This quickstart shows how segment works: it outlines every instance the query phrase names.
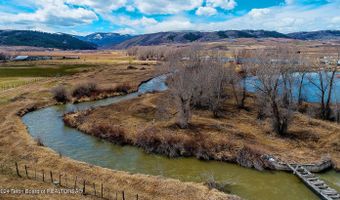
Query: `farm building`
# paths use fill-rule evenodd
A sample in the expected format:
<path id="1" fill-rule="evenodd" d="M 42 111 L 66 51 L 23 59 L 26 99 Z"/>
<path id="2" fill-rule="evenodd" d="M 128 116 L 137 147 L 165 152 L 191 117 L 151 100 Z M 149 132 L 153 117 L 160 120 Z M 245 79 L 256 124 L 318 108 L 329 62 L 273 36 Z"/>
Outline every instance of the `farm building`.
<path id="1" fill-rule="evenodd" d="M 16 57 L 11 60 L 13 61 L 24 61 L 28 60 L 29 56 L 16 56 Z"/>
<path id="2" fill-rule="evenodd" d="M 29 61 L 44 60 L 52 60 L 52 57 L 50 56 L 29 56 L 19 55 L 21 56 L 17 56 L 12 59 L 12 61 Z"/>

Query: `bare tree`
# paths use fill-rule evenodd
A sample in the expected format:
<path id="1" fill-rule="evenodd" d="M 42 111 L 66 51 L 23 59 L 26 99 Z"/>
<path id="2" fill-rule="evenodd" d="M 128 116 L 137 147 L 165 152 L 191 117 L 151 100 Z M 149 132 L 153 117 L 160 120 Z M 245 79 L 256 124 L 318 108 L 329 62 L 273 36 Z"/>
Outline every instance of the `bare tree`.
<path id="1" fill-rule="evenodd" d="M 127 55 L 130 56 L 136 56 L 138 51 L 138 47 L 134 46 L 127 49 Z"/>
<path id="2" fill-rule="evenodd" d="M 307 59 L 306 59 L 301 56 L 298 59 L 299 64 L 297 70 L 297 77 L 296 75 L 297 83 L 297 102 L 298 106 L 302 106 L 301 105 L 305 98 L 303 94 L 304 84 L 305 86 L 306 76 L 308 71 L 308 67 L 310 67 L 310 64 Z"/>
<path id="3" fill-rule="evenodd" d="M 63 86 L 59 86 L 57 87 L 52 89 L 53 98 L 58 102 L 67 103 L 65 102 L 69 101 L 69 95 L 65 87 Z"/>
<path id="4" fill-rule="evenodd" d="M 318 71 L 314 73 L 311 73 L 308 77 L 309 82 L 317 88 L 318 93 L 319 91 L 320 105 L 320 111 L 319 115 L 322 119 L 327 120 L 330 120 L 332 111 L 331 106 L 331 101 L 334 88 L 335 77 L 337 70 L 337 62 L 340 58 L 340 50 L 339 52 L 336 60 L 331 62 L 331 64 L 328 64 L 328 62 L 323 62 L 318 58 L 314 59 L 313 64 L 314 68 Z"/>
<path id="5" fill-rule="evenodd" d="M 337 95 L 339 95 L 336 91 L 338 90 L 334 90 L 335 102 L 335 118 L 337 123 L 340 123 L 340 102 Z M 335 87 L 337 87 L 336 85 Z"/>
<path id="6" fill-rule="evenodd" d="M 182 128 L 187 128 L 191 117 L 191 110 L 196 107 L 206 108 L 212 111 L 212 112 L 215 117 L 219 117 L 222 103 L 226 97 L 225 92 L 225 87 L 227 82 L 226 75 L 226 69 L 218 52 L 214 52 L 210 54 L 204 53 L 201 51 L 199 46 L 195 45 L 186 49 L 174 51 L 168 57 L 168 61 L 165 65 L 168 73 L 171 73 L 168 80 L 169 90 L 171 92 L 173 100 L 177 110 L 177 124 Z"/>
<path id="7" fill-rule="evenodd" d="M 294 52 L 288 48 L 279 48 L 271 50 L 260 50 L 255 53 L 254 62 L 256 76 L 257 78 L 254 84 L 258 92 L 259 101 L 260 101 L 259 105 L 263 105 L 265 101 L 269 111 L 268 115 L 271 117 L 273 130 L 280 135 L 285 135 L 288 130 L 288 126 L 292 116 L 293 94 L 293 89 L 294 77 L 293 73 L 295 69 L 296 61 L 294 58 Z"/>
<path id="8" fill-rule="evenodd" d="M 127 51 L 127 55 L 131 56 L 135 56 L 137 59 L 142 60 L 165 60 L 167 56 L 168 55 L 166 55 L 169 49 L 173 47 L 163 46 L 133 46 L 135 47 L 130 47 Z"/>
<path id="9" fill-rule="evenodd" d="M 166 69 L 170 73 L 168 80 L 169 91 L 170 91 L 177 110 L 177 123 L 180 128 L 187 128 L 189 121 L 191 117 L 191 111 L 193 103 L 194 93 L 197 92 L 197 81 L 198 77 L 197 75 L 201 65 L 199 57 L 198 50 L 194 49 L 191 49 L 185 52 L 173 52 L 169 57 L 169 61 L 165 63 Z M 190 56 L 189 60 L 182 60 L 187 57 Z"/>
<path id="10" fill-rule="evenodd" d="M 234 50 L 232 56 L 234 61 L 230 64 L 228 72 L 228 76 L 229 82 L 231 86 L 233 95 L 237 105 L 240 108 L 245 108 L 246 92 L 246 83 L 249 65 L 251 65 L 251 63 L 246 59 L 249 59 L 249 54 L 246 50 L 242 49 L 244 50 Z"/>
<path id="11" fill-rule="evenodd" d="M 226 92 L 226 87 L 228 82 L 229 82 L 227 74 L 227 68 L 223 65 L 222 57 L 219 52 L 215 51 L 208 57 L 204 60 L 202 73 L 198 76 L 203 78 L 203 80 L 197 83 L 204 89 L 201 93 L 204 95 L 198 96 L 197 99 L 201 97 L 206 97 L 208 105 L 210 111 L 212 111 L 214 117 L 221 117 L 221 108 L 223 103 L 227 97 Z"/>

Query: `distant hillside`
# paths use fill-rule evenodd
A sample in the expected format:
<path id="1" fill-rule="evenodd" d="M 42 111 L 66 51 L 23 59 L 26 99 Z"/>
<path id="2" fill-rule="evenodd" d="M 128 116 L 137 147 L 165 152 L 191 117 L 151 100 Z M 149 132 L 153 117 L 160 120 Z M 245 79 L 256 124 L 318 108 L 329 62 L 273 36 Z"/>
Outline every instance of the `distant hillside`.
<path id="1" fill-rule="evenodd" d="M 245 30 L 241 31 L 237 30 L 226 30 L 228 31 L 205 32 L 194 31 L 176 32 L 163 32 L 150 34 L 140 35 L 133 38 L 125 41 L 112 47 L 117 48 L 127 48 L 133 46 L 144 46 L 164 44 L 175 43 L 186 43 L 198 41 L 199 42 L 203 42 L 216 41 L 225 39 L 244 38 L 289 38 L 289 36 L 275 31 L 255 30 Z"/>
<path id="2" fill-rule="evenodd" d="M 95 33 L 85 36 L 76 36 L 78 39 L 89 42 L 95 44 L 99 47 L 106 47 L 115 45 L 123 42 L 134 37 L 135 36 L 127 35 L 123 35 L 116 33 L 101 33 L 97 32 L 99 33 Z"/>
<path id="3" fill-rule="evenodd" d="M 17 30 L 0 30 L 0 45 L 17 46 L 29 46 L 40 47 L 51 48 L 68 49 L 73 50 L 77 49 L 82 50 L 92 49 L 96 49 L 96 45 L 92 44 L 88 42 L 82 41 L 70 35 L 61 33 L 56 33 L 54 34 L 35 31 Z"/>
<path id="4" fill-rule="evenodd" d="M 287 34 L 290 38 L 291 37 L 295 39 L 306 40 L 339 40 L 340 38 L 340 31 L 332 30 L 322 30 L 322 31 L 304 32 L 299 32 Z"/>
<path id="5" fill-rule="evenodd" d="M 340 40 L 340 31 L 335 31 L 329 30 L 309 32 L 300 32 L 285 34 L 274 31 L 258 30 L 232 30 L 209 32 L 192 31 L 170 32 L 163 32 L 133 36 L 131 35 L 123 35 L 116 33 L 95 33 L 85 36 L 72 35 L 61 33 L 56 33 L 54 34 L 34 31 L 8 30 L 0 30 L 0 45 L 15 46 L 27 46 L 51 48 L 68 49 L 72 50 L 75 49 L 83 50 L 101 48 L 105 48 L 124 49 L 133 46 L 145 46 L 165 44 L 182 44 L 194 42 L 211 42 L 231 39 L 244 38 L 286 38 L 304 40 Z"/>

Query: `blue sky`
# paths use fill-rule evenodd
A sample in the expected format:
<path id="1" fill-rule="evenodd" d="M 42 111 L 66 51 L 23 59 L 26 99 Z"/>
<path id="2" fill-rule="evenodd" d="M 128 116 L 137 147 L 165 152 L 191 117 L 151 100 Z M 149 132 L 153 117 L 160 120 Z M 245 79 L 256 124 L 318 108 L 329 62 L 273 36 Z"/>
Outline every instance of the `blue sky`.
<path id="1" fill-rule="evenodd" d="M 259 29 L 274 30 L 282 32 L 308 31 L 329 29 L 340 30 L 340 0 L 0 0 L 0 29 L 22 29 L 37 30 L 49 32 L 63 32 L 83 35 L 94 32 L 115 32 L 131 34 L 137 34 L 170 31 L 190 30 L 209 31 L 235 29 Z"/>

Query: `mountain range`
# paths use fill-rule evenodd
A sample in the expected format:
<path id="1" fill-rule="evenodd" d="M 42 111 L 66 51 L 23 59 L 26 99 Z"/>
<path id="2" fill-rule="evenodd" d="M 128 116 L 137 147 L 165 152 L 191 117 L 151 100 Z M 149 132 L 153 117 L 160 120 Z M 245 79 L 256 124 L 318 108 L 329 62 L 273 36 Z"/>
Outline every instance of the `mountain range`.
<path id="1" fill-rule="evenodd" d="M 81 50 L 92 49 L 96 49 L 97 47 L 96 45 L 78 39 L 68 34 L 60 33 L 49 33 L 34 31 L 7 30 L 0 30 L 0 45 L 15 46 L 29 46 L 49 48 L 68 49 L 77 49 Z"/>
<path id="2" fill-rule="evenodd" d="M 94 33 L 89 35 L 83 36 L 77 36 L 75 35 L 76 38 L 87 42 L 92 43 L 102 48 L 111 47 L 125 41 L 130 39 L 134 37 L 134 36 L 126 34 L 113 33 L 109 33 L 97 32 L 99 33 Z"/>
<path id="3" fill-rule="evenodd" d="M 35 31 L 21 30 L 0 30 L 0 45 L 15 46 L 29 46 L 51 48 L 57 48 L 67 50 L 73 50 L 77 49 L 82 50 L 103 49 L 101 48 L 112 49 L 121 49 L 128 48 L 132 46 L 144 46 L 166 44 L 175 44 L 195 42 L 209 42 L 241 38 L 280 38 L 304 40 L 340 40 L 340 31 L 334 30 L 328 30 L 309 32 L 298 32 L 286 34 L 274 31 L 258 30 L 232 30 L 209 32 L 191 31 L 169 32 L 163 32 L 138 35 L 132 35 L 113 33 L 95 33 L 85 36 L 73 35 L 62 33 L 48 33 Z"/>
<path id="4" fill-rule="evenodd" d="M 217 41 L 225 39 L 248 38 L 289 38 L 289 36 L 275 31 L 253 30 L 241 30 L 243 31 L 235 30 L 226 30 L 228 31 L 205 32 L 193 31 L 171 32 L 163 32 L 157 33 L 147 34 L 136 36 L 119 44 L 113 47 L 121 49 L 126 48 L 133 46 L 145 46 L 163 44 L 179 43 L 202 42 L 210 42 Z"/>

